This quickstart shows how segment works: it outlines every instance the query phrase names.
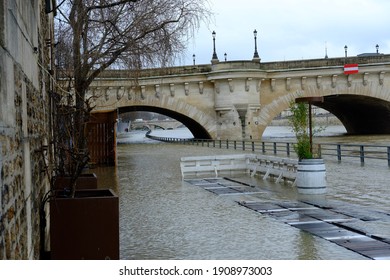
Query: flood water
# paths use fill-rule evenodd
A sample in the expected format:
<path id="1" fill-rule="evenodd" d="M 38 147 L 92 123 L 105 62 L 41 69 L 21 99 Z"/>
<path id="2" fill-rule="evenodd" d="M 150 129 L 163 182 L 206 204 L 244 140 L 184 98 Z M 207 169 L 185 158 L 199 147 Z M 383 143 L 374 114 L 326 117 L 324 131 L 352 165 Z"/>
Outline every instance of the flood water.
<path id="1" fill-rule="evenodd" d="M 199 259 L 203 260 L 216 259 L 284 259 L 288 260 L 305 259 L 325 259 L 332 260 L 347 259 L 354 260 L 365 259 L 364 256 L 288 225 L 269 216 L 263 215 L 238 205 L 234 200 L 250 200 L 249 195 L 237 196 L 219 196 L 198 187 L 182 181 L 180 169 L 180 158 L 186 156 L 196 156 L 222 154 L 243 153 L 238 151 L 187 145 L 162 143 L 142 140 L 129 144 L 118 144 L 117 151 L 118 163 L 116 167 L 94 169 L 99 179 L 99 188 L 110 187 L 114 188 L 120 198 L 120 237 L 121 259 Z M 339 163 L 334 159 L 326 159 L 328 194 L 315 199 L 329 200 L 343 207 L 357 207 L 363 210 L 376 210 L 382 213 L 390 213 L 390 172 L 386 162 L 362 166 L 357 162 L 345 162 Z M 300 199 L 295 189 L 288 185 L 272 183 L 272 181 L 246 177 L 244 180 L 252 180 L 252 184 L 261 191 L 256 198 L 266 201 L 287 201 Z M 321 140 L 334 142 L 341 141 L 353 142 L 390 143 L 389 136 L 367 137 L 358 137 L 344 136 L 336 133 Z M 371 231 L 390 238 L 390 221 L 379 221 L 365 224 Z"/>

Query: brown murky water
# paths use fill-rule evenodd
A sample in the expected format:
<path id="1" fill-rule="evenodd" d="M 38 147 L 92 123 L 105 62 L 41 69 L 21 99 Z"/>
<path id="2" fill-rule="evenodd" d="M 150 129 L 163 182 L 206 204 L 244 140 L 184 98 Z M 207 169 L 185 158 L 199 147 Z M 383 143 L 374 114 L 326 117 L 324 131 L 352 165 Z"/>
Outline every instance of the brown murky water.
<path id="1" fill-rule="evenodd" d="M 364 259 L 363 256 L 320 238 L 292 227 L 268 216 L 265 216 L 240 206 L 235 201 L 240 197 L 219 196 L 182 181 L 179 162 L 181 157 L 186 156 L 221 154 L 231 154 L 235 151 L 195 146 L 185 146 L 177 144 L 150 143 L 146 144 L 118 144 L 118 165 L 114 168 L 103 168 L 95 169 L 99 179 L 99 187 L 113 187 L 120 197 L 120 231 L 121 259 L 285 259 L 289 260 L 300 259 Z M 357 162 L 344 161 L 340 164 L 334 159 L 326 159 L 328 192 L 324 198 L 348 207 L 348 205 L 358 206 L 362 209 L 376 209 L 381 212 L 390 213 L 390 171 L 385 162 L 362 166 Z M 260 194 L 262 199 L 279 200 L 296 199 L 297 195 L 295 190 L 289 186 L 277 184 L 259 179 L 253 179 L 258 188 L 266 190 L 266 195 Z M 359 137 L 355 138 L 340 136 L 321 140 L 336 142 L 336 141 L 386 143 L 389 137 Z M 369 223 L 370 230 L 390 237 L 390 223 L 386 222 Z"/>

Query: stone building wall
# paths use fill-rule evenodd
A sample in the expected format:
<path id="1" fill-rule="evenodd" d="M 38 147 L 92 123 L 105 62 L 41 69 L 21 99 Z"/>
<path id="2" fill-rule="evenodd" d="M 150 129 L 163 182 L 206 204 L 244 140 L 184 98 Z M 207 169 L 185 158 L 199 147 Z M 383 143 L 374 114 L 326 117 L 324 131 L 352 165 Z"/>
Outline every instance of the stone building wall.
<path id="1" fill-rule="evenodd" d="M 0 259 L 40 259 L 40 222 L 39 215 L 40 201 L 49 188 L 48 180 L 44 168 L 43 146 L 47 144 L 49 123 L 49 92 L 50 84 L 49 75 L 46 68 L 50 63 L 49 48 L 46 41 L 52 37 L 53 15 L 45 13 L 45 0 L 0 0 L 0 189 Z"/>

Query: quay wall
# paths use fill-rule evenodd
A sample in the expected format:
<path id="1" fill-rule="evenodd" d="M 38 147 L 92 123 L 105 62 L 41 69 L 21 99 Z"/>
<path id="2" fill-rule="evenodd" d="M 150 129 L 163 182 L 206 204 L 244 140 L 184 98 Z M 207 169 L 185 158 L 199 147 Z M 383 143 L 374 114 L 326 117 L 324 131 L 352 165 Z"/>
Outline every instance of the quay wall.
<path id="1" fill-rule="evenodd" d="M 49 127 L 48 97 L 49 79 L 46 68 L 50 62 L 50 56 L 47 45 L 47 40 L 51 39 L 53 16 L 45 13 L 45 1 L 41 0 L 23 1 L 25 0 L 6 1 L 0 0 L 0 189 L 0 260 L 15 259 L 40 259 L 40 222 L 39 215 L 40 201 L 49 188 L 49 183 L 44 168 L 45 164 L 44 147 L 47 143 Z"/>

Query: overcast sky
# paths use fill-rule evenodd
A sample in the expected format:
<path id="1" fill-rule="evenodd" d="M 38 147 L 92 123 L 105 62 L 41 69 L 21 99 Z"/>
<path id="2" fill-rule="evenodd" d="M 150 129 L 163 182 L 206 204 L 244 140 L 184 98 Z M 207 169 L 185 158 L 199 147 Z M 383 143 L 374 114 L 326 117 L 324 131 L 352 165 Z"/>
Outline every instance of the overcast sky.
<path id="1" fill-rule="evenodd" d="M 348 55 L 355 56 L 361 53 L 376 52 L 375 45 L 379 44 L 379 53 L 390 53 L 390 0 L 209 0 L 214 16 L 212 21 L 209 25 L 203 24 L 193 39 L 188 44 L 187 54 L 178 65 L 189 65 L 193 63 L 192 55 L 196 54 L 196 64 L 206 64 L 210 63 L 213 47 L 211 32 L 215 29 L 216 35 L 216 48 L 219 61 L 223 61 L 225 52 L 228 60 L 251 60 L 254 52 L 254 43 L 253 32 L 255 28 L 258 32 L 257 44 L 260 57 L 263 62 L 301 59 L 324 58 L 326 49 L 329 57 L 344 57 L 344 46 L 348 45 Z"/>

